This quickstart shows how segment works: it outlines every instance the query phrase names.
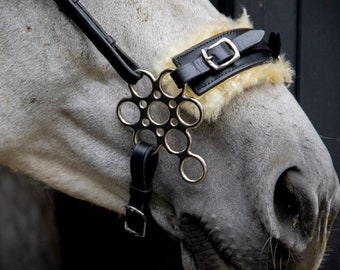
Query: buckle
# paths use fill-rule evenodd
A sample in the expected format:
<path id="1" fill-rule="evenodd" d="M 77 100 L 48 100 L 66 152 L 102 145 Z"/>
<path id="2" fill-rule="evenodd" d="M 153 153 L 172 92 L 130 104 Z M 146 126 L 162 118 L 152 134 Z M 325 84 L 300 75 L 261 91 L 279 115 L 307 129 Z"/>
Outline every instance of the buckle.
<path id="1" fill-rule="evenodd" d="M 143 221 L 143 228 L 140 230 L 142 231 L 137 231 L 129 227 L 127 220 L 125 220 L 124 227 L 126 231 L 137 237 L 145 237 L 146 230 L 147 218 L 143 212 L 134 207 L 129 205 L 129 206 L 126 207 L 126 211 L 130 211 L 131 214 L 137 214 L 137 217 L 141 217 Z M 127 214 L 126 215 L 127 217 Z"/>
<path id="2" fill-rule="evenodd" d="M 240 53 L 238 49 L 234 43 L 229 39 L 224 37 L 225 38 L 222 38 L 218 41 L 206 49 L 202 49 L 201 52 L 204 59 L 209 65 L 211 67 L 215 70 L 220 70 L 228 66 L 236 61 L 240 58 Z M 221 44 L 221 43 L 225 43 L 231 48 L 234 53 L 233 57 L 229 60 L 221 64 L 216 64 L 213 60 L 214 57 L 209 55 L 208 55 L 207 51 Z"/>

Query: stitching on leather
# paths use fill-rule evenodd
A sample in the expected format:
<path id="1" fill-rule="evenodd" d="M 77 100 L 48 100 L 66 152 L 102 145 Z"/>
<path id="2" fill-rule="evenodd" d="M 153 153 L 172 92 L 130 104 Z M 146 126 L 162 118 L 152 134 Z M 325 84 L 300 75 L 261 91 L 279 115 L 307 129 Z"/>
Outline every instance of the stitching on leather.
<path id="1" fill-rule="evenodd" d="M 194 89 L 198 91 L 207 86 L 208 86 L 220 78 L 235 70 L 236 69 L 238 69 L 248 64 L 250 62 L 243 64 L 237 67 L 231 69 L 227 71 L 221 73 L 216 77 L 215 77 L 207 82 L 206 82 L 202 85 L 198 87 L 194 87 Z M 250 63 L 249 68 L 250 68 L 255 64 L 256 66 L 256 62 L 263 59 L 262 57 L 259 57 L 255 59 Z M 271 57 L 268 57 L 268 61 L 270 58 Z M 234 74 L 230 76 L 237 75 L 235 74 Z M 227 76 L 228 77 L 224 79 L 226 79 L 229 77 Z M 241 72 L 244 70 L 240 71 Z M 259 62 L 258 64 L 260 64 Z"/>
<path id="2" fill-rule="evenodd" d="M 202 44 L 194 45 L 196 46 L 191 47 L 190 51 L 189 51 L 184 54 L 178 55 L 180 56 L 175 57 L 176 60 L 175 61 L 180 65 L 182 64 L 181 59 L 185 58 L 185 57 L 198 49 L 206 46 L 206 44 L 211 43 L 211 42 L 221 38 L 222 37 L 232 34 L 237 33 L 242 33 L 247 31 L 251 29 L 242 28 L 244 29 L 238 29 L 227 31 L 217 35 L 217 36 L 211 38 Z"/>

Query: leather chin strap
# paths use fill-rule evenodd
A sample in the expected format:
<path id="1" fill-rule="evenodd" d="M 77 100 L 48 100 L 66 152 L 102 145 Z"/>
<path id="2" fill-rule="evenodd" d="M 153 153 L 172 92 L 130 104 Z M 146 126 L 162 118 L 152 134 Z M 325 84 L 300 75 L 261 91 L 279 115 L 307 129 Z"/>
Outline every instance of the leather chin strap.
<path id="1" fill-rule="evenodd" d="M 129 203 L 126 209 L 125 228 L 126 230 L 135 236 L 140 237 L 144 237 L 146 232 L 147 216 L 151 216 L 148 202 L 152 192 L 152 181 L 155 170 L 157 166 L 158 158 L 158 153 L 154 153 L 154 146 L 143 142 L 136 143 L 136 145 L 132 154 L 130 164 L 130 168 L 132 180 L 130 187 L 130 198 Z"/>

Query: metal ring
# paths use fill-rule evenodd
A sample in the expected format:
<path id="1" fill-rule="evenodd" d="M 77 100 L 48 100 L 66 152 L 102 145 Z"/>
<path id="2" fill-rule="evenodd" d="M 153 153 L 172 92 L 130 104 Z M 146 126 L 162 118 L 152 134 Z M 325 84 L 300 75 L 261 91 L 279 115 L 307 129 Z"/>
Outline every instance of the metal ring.
<path id="1" fill-rule="evenodd" d="M 196 100 L 192 98 L 186 98 L 177 106 L 176 111 L 176 113 L 177 117 L 181 123 L 187 127 L 192 127 L 196 126 L 200 124 L 202 120 L 202 113 L 203 109 L 200 103 Z M 181 114 L 180 110 L 184 108 L 182 107 L 186 105 L 184 104 L 190 104 L 190 103 L 195 105 L 198 110 L 198 117 L 196 120 L 195 112 L 188 112 L 188 114 L 195 118 L 195 122 L 194 120 L 192 123 L 185 120 Z"/>
<path id="2" fill-rule="evenodd" d="M 159 100 L 158 100 L 151 102 L 147 107 L 147 115 L 149 120 L 154 124 L 158 126 L 162 126 L 166 124 L 170 119 L 170 110 L 169 106 L 165 103 Z M 157 114 L 155 116 L 153 110 L 156 109 L 156 111 L 165 109 L 166 106 L 167 112 L 167 116 L 163 118 L 167 118 L 165 119 L 161 119 L 161 121 L 155 121 L 160 119 L 155 119 Z M 160 106 L 165 106 L 164 108 L 157 108 L 157 104 Z"/>
<path id="3" fill-rule="evenodd" d="M 156 80 L 152 73 L 149 72 L 145 70 L 141 69 L 137 69 L 136 72 L 140 74 L 141 74 L 141 78 L 138 80 L 136 84 L 129 84 L 129 88 L 133 96 L 137 96 L 139 98 L 143 99 L 151 95 L 153 91 L 152 91 L 154 87 L 153 86 L 153 85 Z M 143 95 L 138 92 L 135 87 L 137 87 L 138 82 L 142 81 L 141 80 L 145 75 L 149 80 L 150 81 L 152 86 L 151 89 L 150 93 Z"/>
<path id="4" fill-rule="evenodd" d="M 181 130 L 175 128 L 167 131 L 164 137 L 164 144 L 169 153 L 177 155 L 181 154 L 189 150 L 192 142 L 190 133 L 181 131 Z M 173 147 L 171 147 L 171 145 L 169 142 L 169 134 L 170 136 L 172 132 L 177 132 L 185 137 L 186 141 L 186 146 L 182 148 L 184 149 L 177 150 Z M 178 139 L 177 140 L 178 142 Z"/>
<path id="5" fill-rule="evenodd" d="M 182 159 L 180 163 L 180 172 L 182 177 L 186 182 L 193 183 L 198 183 L 204 180 L 206 180 L 205 179 L 207 175 L 207 167 L 205 162 L 203 158 L 190 152 L 189 151 L 189 155 Z M 184 167 L 185 163 L 187 162 L 189 158 L 196 159 L 200 164 L 202 168 L 202 174 L 197 178 L 190 178 L 186 173 Z"/>
<path id="6" fill-rule="evenodd" d="M 180 96 L 182 96 L 184 92 L 184 88 L 179 89 L 180 91 L 174 95 L 170 94 L 163 88 L 162 81 L 164 81 L 164 77 L 168 74 L 169 74 L 175 70 L 174 68 L 169 68 L 164 70 L 163 70 L 159 76 L 158 81 L 158 85 L 160 89 L 165 96 L 170 99 L 174 99 Z M 170 81 L 171 83 L 171 80 Z"/>
<path id="7" fill-rule="evenodd" d="M 132 126 L 138 123 L 141 119 L 141 113 L 140 109 L 138 105 L 132 101 L 128 99 L 122 99 L 118 104 L 116 112 L 119 119 L 123 124 L 128 126 Z M 130 122 L 124 118 L 122 111 L 122 106 L 126 105 L 128 103 L 134 104 L 137 107 L 139 114 L 137 121 Z"/>

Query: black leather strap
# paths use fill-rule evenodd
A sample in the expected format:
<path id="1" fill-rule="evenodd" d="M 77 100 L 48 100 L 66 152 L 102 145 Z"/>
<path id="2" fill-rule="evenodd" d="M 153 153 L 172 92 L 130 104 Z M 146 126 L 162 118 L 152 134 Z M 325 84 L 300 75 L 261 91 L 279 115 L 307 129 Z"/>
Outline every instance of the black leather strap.
<path id="1" fill-rule="evenodd" d="M 117 46 L 115 40 L 103 30 L 103 29 L 88 12 L 81 4 L 78 0 L 53 0 L 58 4 L 62 11 L 72 19 L 75 23 L 86 35 L 91 41 L 110 63 L 120 76 L 127 82 L 131 84 L 136 84 L 139 79 L 141 78 L 141 74 L 136 71 L 139 67 L 126 53 Z"/>
<path id="2" fill-rule="evenodd" d="M 154 146 L 140 141 L 135 147 L 134 151 L 131 157 L 130 167 L 132 179 L 130 187 L 130 197 L 129 204 L 126 209 L 125 229 L 129 232 L 138 237 L 144 237 L 147 223 L 147 216 L 150 216 L 148 203 L 152 192 L 152 181 L 155 170 L 157 166 L 158 158 L 158 153 L 153 153 L 154 149 Z"/>
<path id="3" fill-rule="evenodd" d="M 235 74 L 243 70 L 264 62 L 279 54 L 280 48 L 279 36 L 271 35 L 271 42 L 272 48 L 263 40 L 264 34 L 263 30 L 240 29 L 224 32 L 205 40 L 189 49 L 174 57 L 173 61 L 178 68 L 170 74 L 179 88 L 183 87 L 187 82 L 197 95 L 201 95 L 214 86 Z"/>

